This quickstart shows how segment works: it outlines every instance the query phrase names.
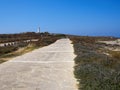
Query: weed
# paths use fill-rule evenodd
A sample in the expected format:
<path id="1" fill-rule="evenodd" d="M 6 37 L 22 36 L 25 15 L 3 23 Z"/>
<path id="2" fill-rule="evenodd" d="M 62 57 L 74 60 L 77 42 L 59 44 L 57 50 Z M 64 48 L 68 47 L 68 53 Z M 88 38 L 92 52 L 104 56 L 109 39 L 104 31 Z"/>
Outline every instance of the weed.
<path id="1" fill-rule="evenodd" d="M 104 47 L 104 44 L 100 44 L 95 42 L 100 38 L 90 37 L 75 37 L 73 38 L 72 36 L 71 40 L 73 41 L 75 52 L 76 55 L 77 53 L 77 57 L 75 59 L 75 63 L 74 72 L 75 76 L 77 79 L 79 83 L 79 90 L 120 90 L 120 60 L 119 62 L 120 56 L 120 52 L 110 52 L 110 53 L 112 57 L 106 55 L 100 52 L 97 51 L 101 50 L 99 49 Z"/>

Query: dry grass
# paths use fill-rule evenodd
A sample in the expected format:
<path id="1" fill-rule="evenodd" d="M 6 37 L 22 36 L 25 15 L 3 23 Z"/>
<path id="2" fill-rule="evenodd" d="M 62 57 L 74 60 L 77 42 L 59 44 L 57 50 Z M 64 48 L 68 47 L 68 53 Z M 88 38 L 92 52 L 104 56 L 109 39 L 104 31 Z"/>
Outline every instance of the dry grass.
<path id="1" fill-rule="evenodd" d="M 20 48 L 16 51 L 6 54 L 5 54 L 1 56 L 0 57 L 0 63 L 2 63 L 11 59 L 18 56 L 22 55 L 31 51 L 37 48 L 31 45 L 29 46 L 25 46 L 27 47 Z"/>
<path id="2" fill-rule="evenodd" d="M 77 79 L 79 83 L 79 90 L 120 90 L 120 52 L 117 52 L 113 51 L 107 52 L 110 50 L 106 50 L 104 47 L 107 45 L 105 44 L 96 43 L 96 41 L 100 38 L 90 37 L 85 38 L 81 37 L 75 37 L 70 39 L 73 41 L 75 52 L 76 55 L 77 53 L 77 57 L 75 59 L 75 68 L 74 72 L 75 76 Z M 106 52 L 110 54 L 110 56 L 103 54 L 103 52 Z M 107 46 L 109 46 L 108 44 Z"/>
<path id="3" fill-rule="evenodd" d="M 109 51 L 109 53 L 112 57 L 120 60 L 120 51 Z"/>
<path id="4" fill-rule="evenodd" d="M 66 37 L 62 35 L 48 35 L 50 36 L 45 36 L 41 38 L 39 38 L 39 40 L 35 42 L 31 42 L 27 44 L 21 43 L 20 45 L 16 46 L 0 47 L 0 63 L 4 62 L 11 59 L 15 57 L 29 52 L 35 49 L 45 46 L 49 45 L 53 43 L 57 40 L 61 38 L 62 38 Z"/>

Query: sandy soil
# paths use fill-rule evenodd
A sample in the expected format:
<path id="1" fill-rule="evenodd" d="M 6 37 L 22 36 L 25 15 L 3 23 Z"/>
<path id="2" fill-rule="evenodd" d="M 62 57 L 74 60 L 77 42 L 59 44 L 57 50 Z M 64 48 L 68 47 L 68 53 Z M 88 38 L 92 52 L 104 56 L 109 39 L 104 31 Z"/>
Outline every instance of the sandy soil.
<path id="1" fill-rule="evenodd" d="M 105 49 L 107 49 L 113 51 L 120 51 L 120 43 L 120 39 L 116 39 L 118 40 L 110 41 L 100 41 L 98 42 L 109 44 L 114 45 L 118 45 L 119 47 L 111 47 L 111 48 L 106 46 Z"/>
<path id="2" fill-rule="evenodd" d="M 110 41 L 100 41 L 98 42 L 109 44 L 116 45 L 120 45 L 120 39 L 116 39 L 118 40 Z"/>

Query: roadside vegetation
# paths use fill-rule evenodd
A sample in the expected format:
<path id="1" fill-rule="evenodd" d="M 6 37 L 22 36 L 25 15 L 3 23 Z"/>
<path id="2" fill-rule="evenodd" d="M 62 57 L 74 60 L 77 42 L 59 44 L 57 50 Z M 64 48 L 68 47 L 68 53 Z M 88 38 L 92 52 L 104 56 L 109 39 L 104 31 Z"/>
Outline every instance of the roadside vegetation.
<path id="1" fill-rule="evenodd" d="M 73 36 L 69 36 L 71 40 L 72 40 L 74 45 L 75 53 L 78 56 L 75 59 L 75 64 L 74 71 L 75 77 L 76 77 L 79 84 L 78 83 L 79 90 L 120 90 L 120 52 L 118 51 L 111 51 L 104 48 L 104 47 L 108 46 L 109 47 L 115 47 L 112 45 L 108 45 L 101 43 L 96 42 L 99 40 L 103 41 L 110 40 L 114 40 L 117 38 L 105 37 L 87 37 L 79 36 L 81 37 Z M 109 55 L 104 54 L 107 52 Z"/>
<path id="2" fill-rule="evenodd" d="M 0 48 L 0 63 L 2 63 L 12 58 L 26 53 L 38 48 L 49 45 L 53 43 L 57 40 L 61 38 L 65 38 L 65 35 L 63 34 L 51 34 L 47 32 L 43 33 L 38 33 L 30 32 L 26 32 L 28 33 L 14 34 L 1 34 L 0 37 L 0 42 L 3 43 L 14 42 L 18 42 L 18 43 L 2 46 Z M 29 40 L 29 42 L 24 42 L 24 40 Z"/>

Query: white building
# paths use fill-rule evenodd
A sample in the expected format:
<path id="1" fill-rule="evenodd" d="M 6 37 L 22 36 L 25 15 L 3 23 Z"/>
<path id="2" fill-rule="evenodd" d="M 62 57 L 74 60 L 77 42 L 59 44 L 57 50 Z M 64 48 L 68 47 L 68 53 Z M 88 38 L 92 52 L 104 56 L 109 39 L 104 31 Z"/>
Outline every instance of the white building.
<path id="1" fill-rule="evenodd" d="M 40 26 L 37 31 L 37 33 L 40 33 Z"/>

